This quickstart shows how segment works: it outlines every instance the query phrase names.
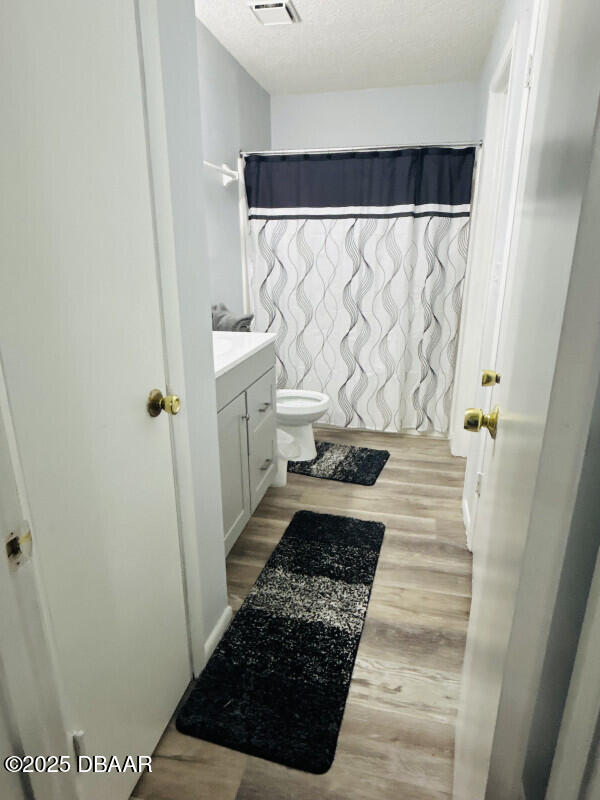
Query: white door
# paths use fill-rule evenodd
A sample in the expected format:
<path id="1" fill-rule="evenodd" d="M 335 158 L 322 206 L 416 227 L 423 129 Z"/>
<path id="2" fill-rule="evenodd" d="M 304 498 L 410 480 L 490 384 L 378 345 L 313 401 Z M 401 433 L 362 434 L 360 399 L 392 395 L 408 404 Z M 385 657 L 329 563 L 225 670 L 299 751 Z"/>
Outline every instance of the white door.
<path id="1" fill-rule="evenodd" d="M 475 220 L 472 265 L 474 271 L 469 284 L 469 313 L 462 336 L 461 349 L 462 364 L 467 366 L 464 384 L 457 391 L 456 400 L 465 404 L 458 410 L 462 416 L 465 406 L 485 406 L 490 398 L 490 384 L 481 385 L 483 371 L 500 372 L 497 361 L 501 316 L 508 275 L 508 265 L 516 202 L 519 170 L 522 155 L 529 98 L 529 77 L 526 73 L 534 51 L 540 2 L 533 4 L 529 29 L 520 30 L 516 23 L 508 37 L 489 84 L 489 88 L 477 216 Z M 467 456 L 462 505 L 468 546 L 472 551 L 477 545 L 474 534 L 481 486 L 485 478 L 484 464 L 488 437 L 473 437 L 461 431 L 453 436 L 453 453 Z M 484 273 L 480 278 L 476 271 Z"/>
<path id="2" fill-rule="evenodd" d="M 596 43 L 600 27 L 600 8 L 583 0 L 558 0 L 544 4 L 533 72 L 532 95 L 509 268 L 509 278 L 502 316 L 497 363 L 503 382 L 491 391 L 485 411 L 498 404 L 500 413 L 497 439 L 486 447 L 485 474 L 478 511 L 473 570 L 473 597 L 458 719 L 455 764 L 454 800 L 511 800 L 518 797 L 511 772 L 514 763 L 505 754 L 528 733 L 518 726 L 498 723 L 509 718 L 506 696 L 511 688 L 505 678 L 508 658 L 524 658 L 528 644 L 508 650 L 516 619 L 517 590 L 531 598 L 540 589 L 533 577 L 519 587 L 523 551 L 533 526 L 538 472 L 542 463 L 549 472 L 548 485 L 554 487 L 544 502 L 544 512 L 551 519 L 562 512 L 559 488 L 564 485 L 566 464 L 557 456 L 546 463 L 540 461 L 583 194 L 585 189 L 600 82 L 600 60 Z M 512 712 L 531 697 L 526 693 L 512 699 Z"/>
<path id="3" fill-rule="evenodd" d="M 248 441 L 246 393 L 244 392 L 221 410 L 218 414 L 219 444 L 221 480 L 223 495 L 223 524 L 225 536 L 225 551 L 227 554 L 239 536 L 250 517 L 250 493 L 248 459 Z"/>
<path id="4" fill-rule="evenodd" d="M 60 676 L 65 689 L 70 725 L 84 731 L 83 746 L 88 754 L 150 755 L 190 678 L 190 670 L 169 425 L 178 423 L 163 414 L 153 420 L 145 410 L 149 390 L 166 387 L 135 3 L 118 0 L 48 0 L 44 3 L 18 2 L 5 4 L 1 29 L 0 96 L 4 99 L 0 171 L 4 197 L 1 222 L 0 348 L 34 530 L 34 550 L 47 599 Z M 82 796 L 90 799 L 125 798 L 138 776 L 113 774 L 81 776 Z"/>
<path id="5" fill-rule="evenodd" d="M 485 323 L 484 334 L 477 340 L 479 355 L 470 372 L 470 384 L 473 397 L 468 401 L 477 406 L 487 402 L 489 389 L 483 390 L 478 384 L 482 370 L 495 370 L 498 332 L 506 275 L 510 225 L 510 220 L 515 190 L 513 174 L 518 165 L 509 165 L 505 159 L 509 102 L 515 38 L 512 34 L 493 75 L 490 87 L 484 141 L 481 193 L 487 196 L 481 198 L 481 214 L 486 218 L 476 221 L 473 267 L 485 267 L 487 282 L 482 318 Z M 475 546 L 473 532 L 476 528 L 477 508 L 483 474 L 483 467 L 487 441 L 483 436 L 469 439 L 463 496 L 463 512 L 469 549 L 473 550 Z M 520 94 L 527 90 L 518 82 L 512 89 Z M 483 264 L 476 263 L 479 258 Z"/>

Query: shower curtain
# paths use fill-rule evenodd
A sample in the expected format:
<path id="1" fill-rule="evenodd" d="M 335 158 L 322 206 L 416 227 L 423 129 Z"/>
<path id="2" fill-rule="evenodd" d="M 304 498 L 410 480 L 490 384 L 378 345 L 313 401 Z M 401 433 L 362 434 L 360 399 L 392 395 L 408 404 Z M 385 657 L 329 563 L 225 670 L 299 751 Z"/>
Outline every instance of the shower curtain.
<path id="1" fill-rule="evenodd" d="M 255 316 L 255 330 L 276 333 L 278 387 L 310 389 L 326 393 L 331 399 L 331 411 L 321 421 L 336 425 L 387 431 L 409 430 L 445 434 L 448 429 L 469 234 L 469 221 L 475 148 L 427 147 L 409 149 L 290 155 L 247 155 L 244 170 L 249 219 L 247 253 L 249 299 Z"/>

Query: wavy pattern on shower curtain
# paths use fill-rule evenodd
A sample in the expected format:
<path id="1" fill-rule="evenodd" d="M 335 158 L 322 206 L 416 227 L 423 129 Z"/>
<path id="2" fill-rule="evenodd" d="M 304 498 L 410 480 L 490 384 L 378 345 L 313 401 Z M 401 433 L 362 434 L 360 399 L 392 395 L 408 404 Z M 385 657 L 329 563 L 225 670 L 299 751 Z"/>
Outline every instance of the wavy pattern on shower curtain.
<path id="1" fill-rule="evenodd" d="M 448 429 L 468 247 L 472 162 L 466 154 L 439 150 L 354 158 L 349 153 L 332 160 L 295 157 L 270 160 L 258 157 L 247 172 L 250 206 L 247 250 L 250 294 L 256 330 L 276 333 L 278 388 L 312 389 L 329 394 L 333 404 L 324 421 L 335 425 L 387 431 L 412 430 L 445 434 Z"/>
<path id="2" fill-rule="evenodd" d="M 337 425 L 388 431 L 413 430 L 445 433 L 448 427 L 468 244 L 469 220 L 464 218 L 431 217 L 414 219 L 251 220 L 250 281 L 257 330 L 277 333 L 278 388 L 303 388 L 326 392 L 332 399 L 332 408 L 325 421 Z"/>

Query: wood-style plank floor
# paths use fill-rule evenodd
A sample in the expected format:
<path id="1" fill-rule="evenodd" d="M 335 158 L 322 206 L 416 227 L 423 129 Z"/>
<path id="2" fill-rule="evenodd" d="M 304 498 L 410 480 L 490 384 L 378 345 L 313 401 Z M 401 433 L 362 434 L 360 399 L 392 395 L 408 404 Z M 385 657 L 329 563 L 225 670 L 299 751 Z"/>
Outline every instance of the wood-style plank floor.
<path id="1" fill-rule="evenodd" d="M 451 797 L 454 729 L 471 594 L 471 558 L 466 546 L 460 506 L 465 462 L 450 455 L 447 441 L 429 438 L 325 429 L 316 431 L 317 438 L 356 445 L 388 449 L 392 455 L 374 487 L 366 487 L 290 474 L 287 488 L 270 489 L 227 558 L 228 590 L 235 613 L 297 509 L 305 509 L 382 521 L 387 527 L 339 738 L 335 761 L 329 772 L 319 777 L 290 769 L 179 734 L 171 723 L 156 750 L 151 774 L 144 774 L 132 796 L 141 800 L 443 800 Z"/>

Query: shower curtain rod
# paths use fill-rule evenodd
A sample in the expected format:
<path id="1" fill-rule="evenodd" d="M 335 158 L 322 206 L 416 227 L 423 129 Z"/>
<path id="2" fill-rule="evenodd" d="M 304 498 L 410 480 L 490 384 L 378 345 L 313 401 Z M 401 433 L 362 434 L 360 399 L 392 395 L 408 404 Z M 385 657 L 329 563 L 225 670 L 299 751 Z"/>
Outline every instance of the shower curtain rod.
<path id="1" fill-rule="evenodd" d="M 429 147 L 464 147 L 473 146 L 478 147 L 483 144 L 483 139 L 459 142 L 431 143 L 424 144 L 420 143 L 399 145 L 379 146 L 373 146 L 369 147 L 365 146 L 355 147 L 331 148 L 284 150 L 250 151 L 240 151 L 240 156 L 245 157 L 251 155 L 275 156 L 279 155 L 324 154 L 343 152 L 377 151 L 424 148 Z"/>

